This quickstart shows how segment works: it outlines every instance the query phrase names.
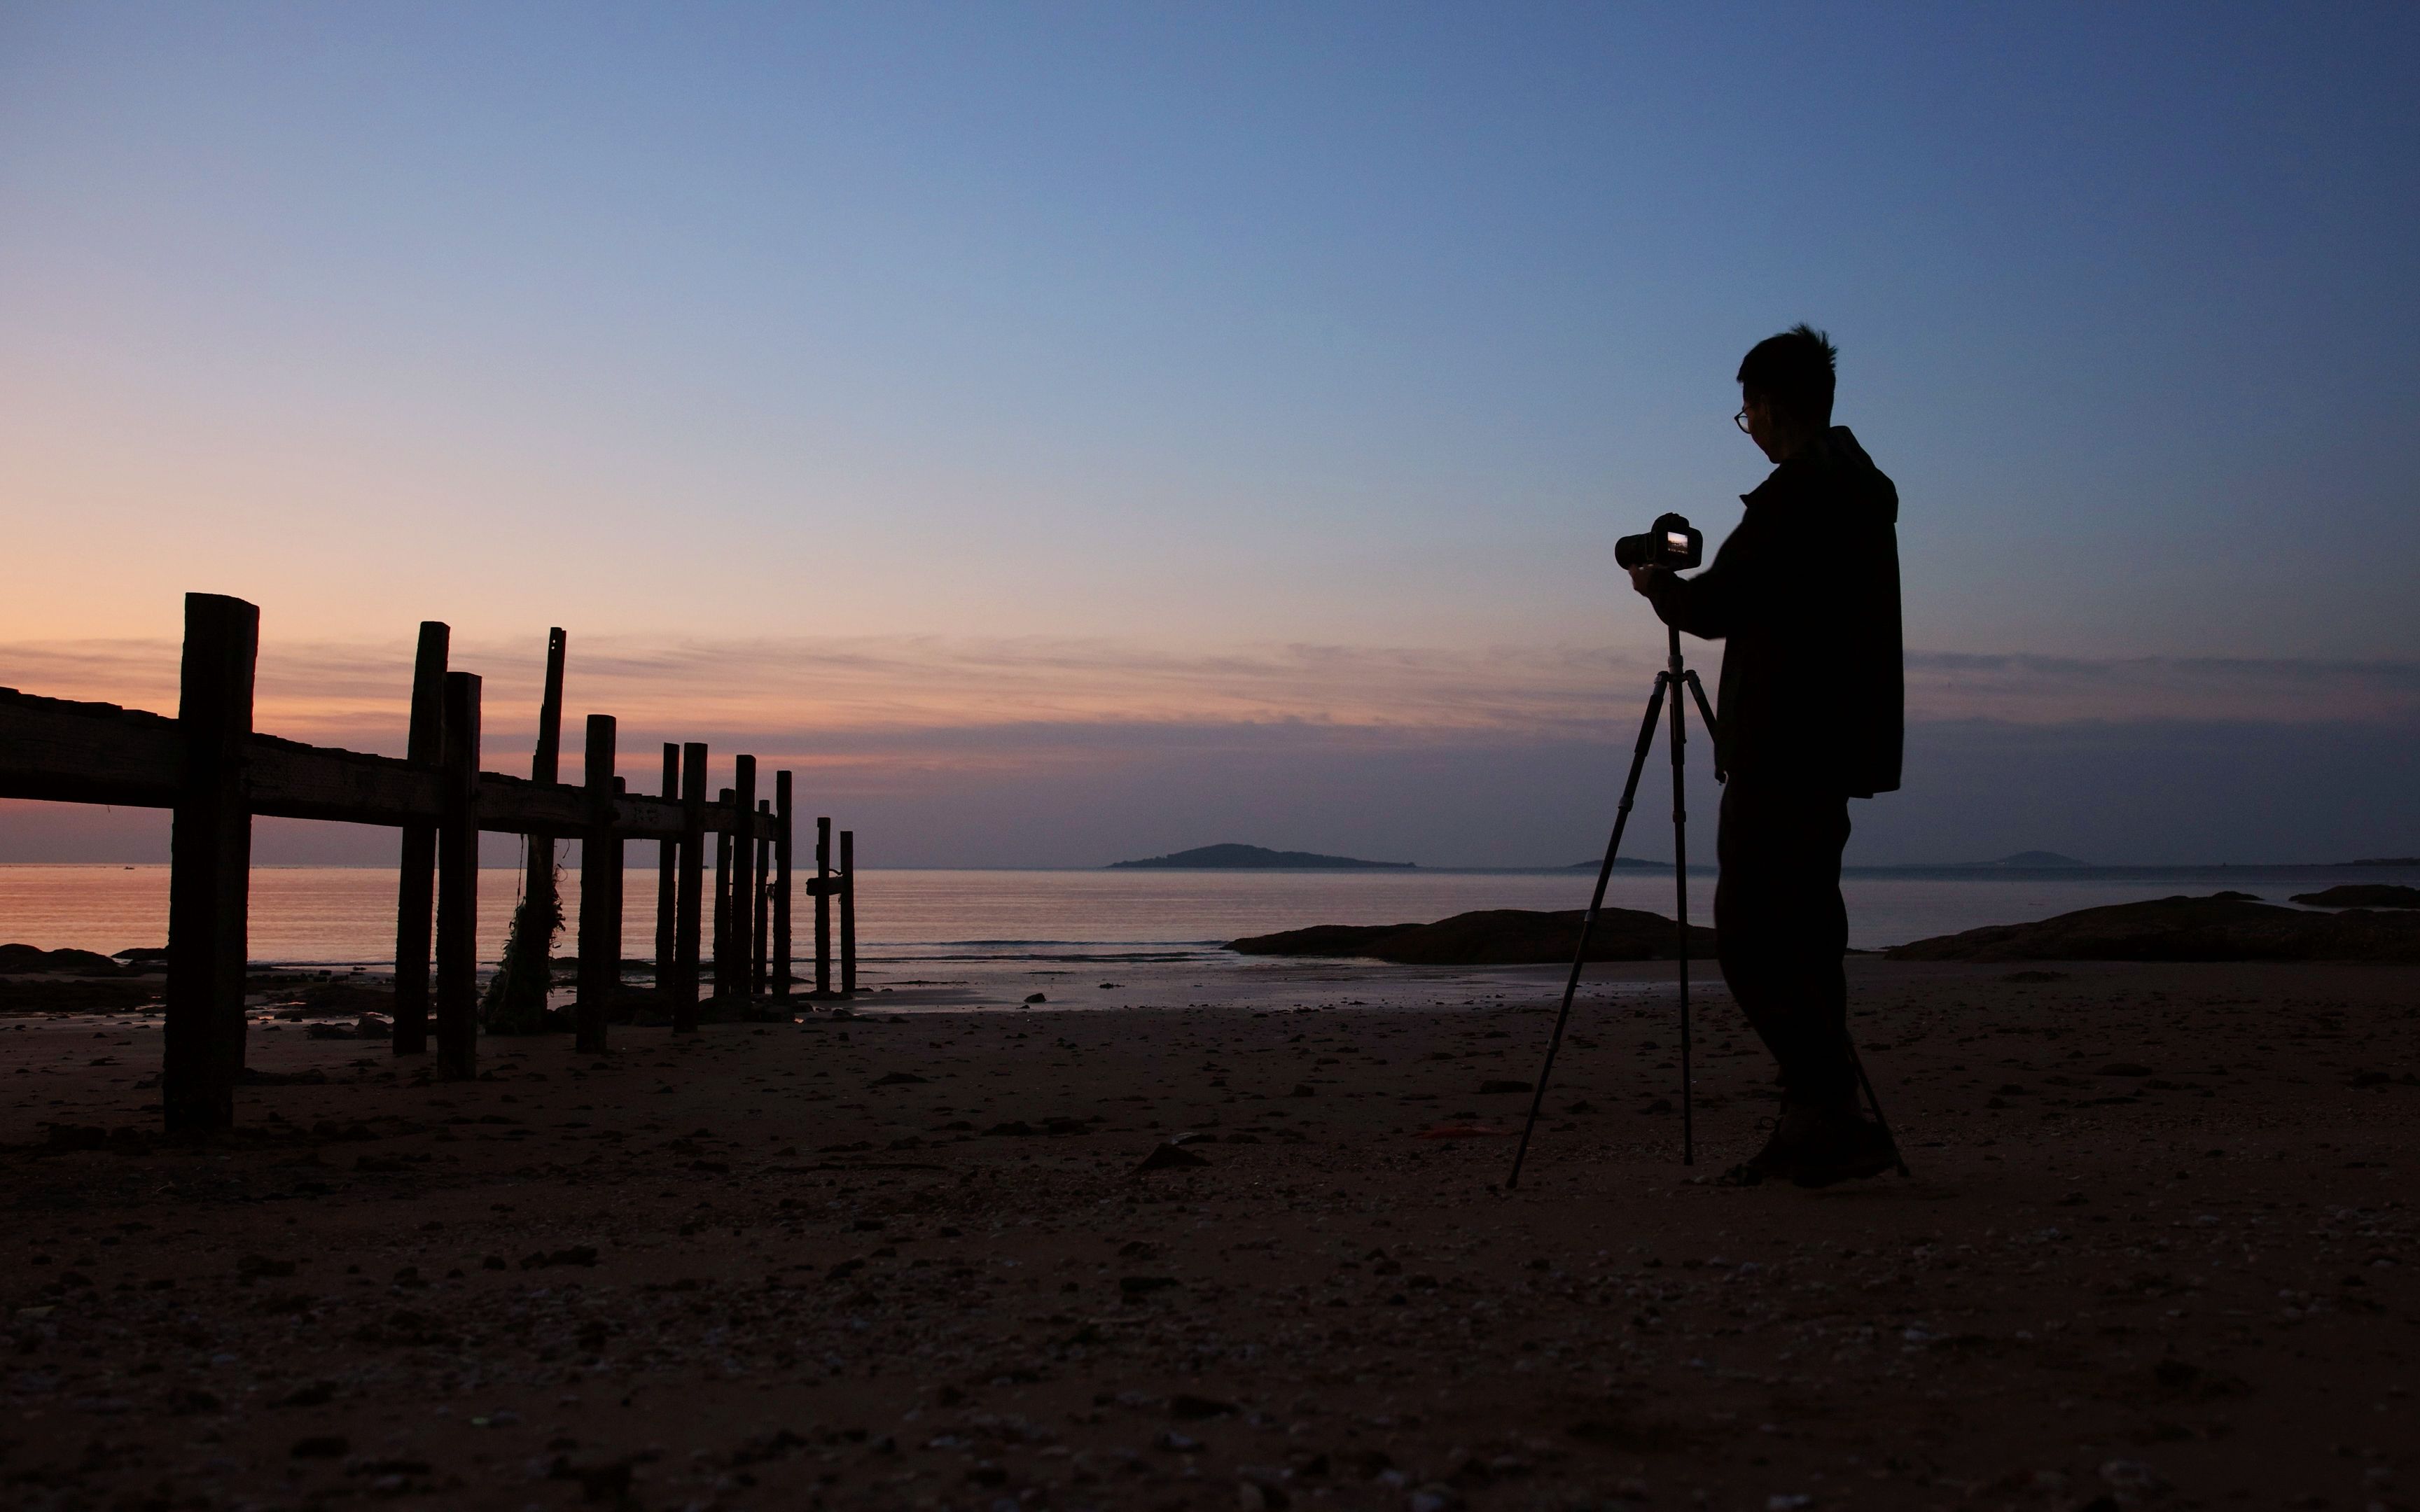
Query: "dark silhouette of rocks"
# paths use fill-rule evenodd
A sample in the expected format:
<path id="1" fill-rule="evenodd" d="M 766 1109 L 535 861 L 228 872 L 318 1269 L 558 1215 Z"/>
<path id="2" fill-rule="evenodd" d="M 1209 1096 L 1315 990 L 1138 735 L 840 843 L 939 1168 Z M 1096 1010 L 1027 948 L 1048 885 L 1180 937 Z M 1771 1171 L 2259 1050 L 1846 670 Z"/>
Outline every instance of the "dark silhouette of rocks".
<path id="1" fill-rule="evenodd" d="M 2205 897 L 2182 896 L 2086 909 L 2031 923 L 1982 928 L 1902 945 L 1884 952 L 1892 961 L 2123 960 L 2128 961 L 2302 961 L 2333 960 L 2420 961 L 2420 918 L 2359 911 L 2325 915 L 2270 904 L 2241 892 L 2221 892 Z"/>
<path id="2" fill-rule="evenodd" d="M 95 952 L 74 949 L 46 949 L 21 943 L 0 944 L 0 974 L 59 974 L 102 978 L 117 977 L 126 973 L 117 961 Z"/>
<path id="3" fill-rule="evenodd" d="M 1228 948 L 1243 954 L 1303 957 L 1361 957 L 1411 964 L 1516 964 L 1571 961 L 1577 945 L 1582 910 L 1546 912 L 1501 909 L 1467 912 L 1437 922 L 1363 926 L 1326 925 L 1233 940 Z M 1602 910 L 1590 938 L 1589 961 L 1636 961 L 1671 958 L 1675 950 L 1673 920 L 1649 912 L 1609 908 Z M 1711 959 L 1714 949 L 1714 931 L 1695 925 L 1689 933 L 1692 957 Z"/>
<path id="4" fill-rule="evenodd" d="M 2314 906 L 2338 909 L 2354 908 L 2377 908 L 2402 909 L 2420 908 L 2420 888 L 2392 884 L 2350 884 L 2333 887 L 2319 892 L 2293 895 L 2289 901 Z"/>
<path id="5" fill-rule="evenodd" d="M 1416 863 L 1373 861 L 1304 852 L 1278 851 L 1239 843 L 1220 843 L 1148 858 L 1110 863 L 1111 869 L 1413 869 Z"/>

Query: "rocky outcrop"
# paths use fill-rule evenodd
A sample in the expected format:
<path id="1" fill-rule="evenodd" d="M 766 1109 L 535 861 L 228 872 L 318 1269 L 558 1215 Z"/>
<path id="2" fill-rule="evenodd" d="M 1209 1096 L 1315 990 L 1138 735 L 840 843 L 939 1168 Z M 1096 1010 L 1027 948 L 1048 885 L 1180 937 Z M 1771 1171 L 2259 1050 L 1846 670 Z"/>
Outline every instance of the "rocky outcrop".
<path id="1" fill-rule="evenodd" d="M 2294 895 L 2290 901 L 2313 906 L 2337 909 L 2353 908 L 2420 909 L 2420 888 L 2391 884 L 2353 884 L 2336 886 L 2319 892 Z"/>
<path id="2" fill-rule="evenodd" d="M 1362 957 L 1401 964 L 1463 965 L 1570 962 L 1577 946 L 1582 910 L 1545 912 L 1504 909 L 1468 912 L 1437 922 L 1365 926 L 1325 925 L 1234 940 L 1227 947 L 1242 954 L 1299 957 Z M 1649 912 L 1606 908 L 1590 934 L 1588 959 L 1594 961 L 1637 961 L 1671 958 L 1675 953 L 1675 928 L 1672 919 Z M 1714 949 L 1714 931 L 1695 925 L 1689 933 L 1692 957 L 1712 958 Z"/>
<path id="3" fill-rule="evenodd" d="M 2086 909 L 2030 923 L 1987 927 L 1915 942 L 1885 951 L 1887 958 L 1901 961 L 2119 960 L 2124 961 L 2301 961 L 2334 960 L 2420 961 L 2420 916 L 2352 911 L 2327 915 L 2270 904 L 2236 891 L 2202 897 L 2184 896 Z"/>
<path id="4" fill-rule="evenodd" d="M 94 952 L 71 949 L 47 949 L 21 943 L 0 944 L 0 974 L 58 974 L 112 979 L 125 973 L 116 960 Z"/>

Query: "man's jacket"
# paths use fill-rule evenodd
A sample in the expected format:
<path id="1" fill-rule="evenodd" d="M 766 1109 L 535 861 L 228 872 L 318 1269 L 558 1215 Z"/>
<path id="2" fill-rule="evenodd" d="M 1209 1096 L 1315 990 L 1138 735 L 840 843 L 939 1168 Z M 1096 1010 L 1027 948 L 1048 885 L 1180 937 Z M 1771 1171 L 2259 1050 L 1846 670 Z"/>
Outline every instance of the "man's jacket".
<path id="1" fill-rule="evenodd" d="M 1718 759 L 1730 774 L 1748 779 L 1866 797 L 1900 787 L 1903 732 L 1902 640 L 1896 531 L 1898 493 L 1845 427 L 1834 427 L 1805 453 L 1779 465 L 1757 489 L 1742 497 L 1747 513 L 1705 571 L 1688 579 L 1659 573 L 1651 599 L 1664 622 L 1688 634 L 1727 640 L 1716 705 Z"/>

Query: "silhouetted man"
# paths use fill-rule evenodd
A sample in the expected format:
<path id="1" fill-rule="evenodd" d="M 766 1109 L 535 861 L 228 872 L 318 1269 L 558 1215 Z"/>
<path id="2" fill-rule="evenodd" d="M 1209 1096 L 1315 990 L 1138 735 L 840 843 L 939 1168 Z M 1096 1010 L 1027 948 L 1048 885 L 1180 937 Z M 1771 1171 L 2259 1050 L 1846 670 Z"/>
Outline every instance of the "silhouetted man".
<path id="1" fill-rule="evenodd" d="M 1826 335 L 1803 324 L 1754 346 L 1738 371 L 1744 407 L 1734 420 L 1776 466 L 1744 501 L 1747 513 L 1705 571 L 1689 579 L 1657 569 L 1632 569 L 1633 583 L 1666 623 L 1690 635 L 1727 640 L 1716 705 L 1716 752 L 1729 779 L 1721 801 L 1715 915 L 1721 967 L 1732 994 L 1779 1065 L 1784 1112 L 1766 1148 L 1731 1174 L 1745 1182 L 1781 1177 L 1810 1186 L 1879 1174 L 1894 1162 L 1888 1137 L 1856 1111 L 1856 1079 L 1846 1026 L 1846 913 L 1838 884 L 1842 850 L 1851 829 L 1846 802 L 1900 787 L 1903 700 L 1896 490 L 1845 427 L 1831 426 L 1837 353 Z"/>

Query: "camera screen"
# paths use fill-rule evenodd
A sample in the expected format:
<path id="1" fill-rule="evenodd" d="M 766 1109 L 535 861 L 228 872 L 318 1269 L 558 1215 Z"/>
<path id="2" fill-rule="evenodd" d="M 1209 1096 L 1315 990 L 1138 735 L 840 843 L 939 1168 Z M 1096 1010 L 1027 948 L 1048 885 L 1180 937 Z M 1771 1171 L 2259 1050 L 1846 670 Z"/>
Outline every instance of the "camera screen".
<path id="1" fill-rule="evenodd" d="M 1684 534 L 1668 532 L 1667 540 L 1668 548 L 1674 551 L 1685 553 L 1688 547 L 1688 537 Z"/>

